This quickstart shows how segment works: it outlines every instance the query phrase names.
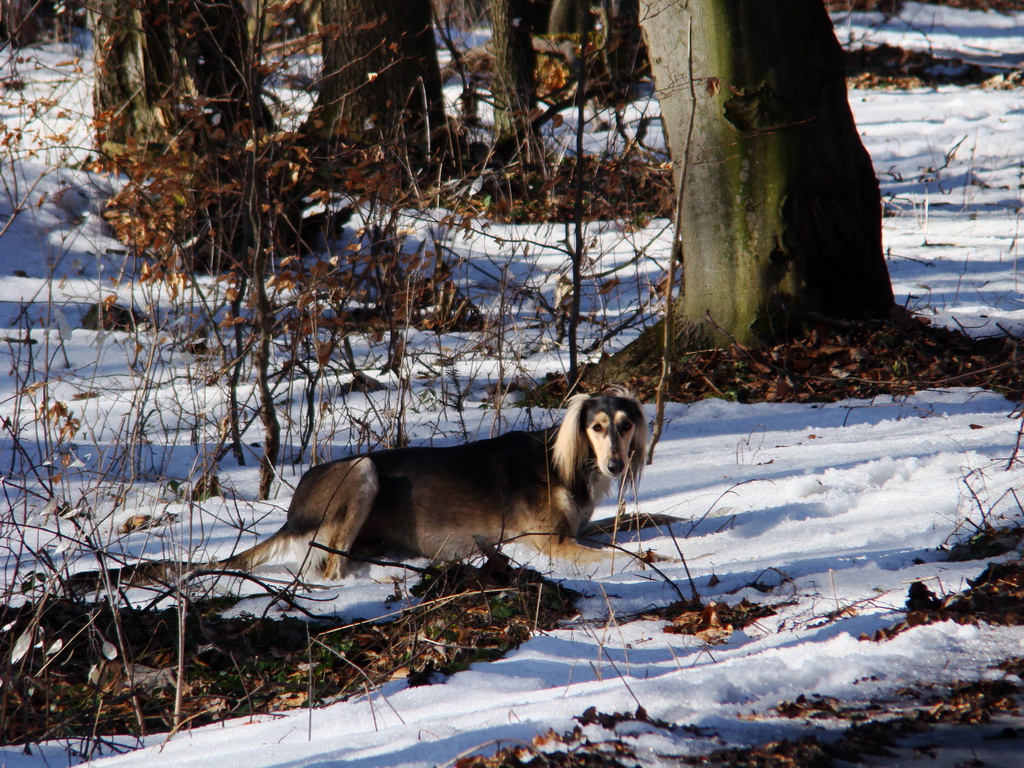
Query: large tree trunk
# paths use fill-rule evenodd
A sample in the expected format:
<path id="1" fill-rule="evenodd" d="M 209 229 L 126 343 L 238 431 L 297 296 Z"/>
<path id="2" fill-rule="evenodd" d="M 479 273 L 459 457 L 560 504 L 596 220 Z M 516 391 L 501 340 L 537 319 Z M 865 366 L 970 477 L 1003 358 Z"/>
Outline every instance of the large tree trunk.
<path id="1" fill-rule="evenodd" d="M 599 12 L 604 33 L 604 44 L 602 58 L 612 85 L 618 94 L 629 94 L 640 78 L 642 72 L 648 67 L 646 50 L 639 21 L 640 11 L 639 0 L 605 0 Z"/>
<path id="2" fill-rule="evenodd" d="M 243 121 L 262 124 L 270 122 L 260 98 L 262 84 L 258 68 L 253 65 L 245 11 L 239 0 L 94 0 L 91 15 L 95 35 L 96 85 L 94 96 L 98 145 L 106 154 L 120 154 L 127 145 L 163 147 L 183 139 L 182 130 L 213 133 L 214 126 L 229 136 Z"/>
<path id="3" fill-rule="evenodd" d="M 242 186 L 238 182 L 250 157 L 243 150 L 254 134 L 272 128 L 273 120 L 262 101 L 262 75 L 249 31 L 247 13 L 240 0 L 94 0 L 90 12 L 95 38 L 96 84 L 94 95 L 96 137 L 99 150 L 110 159 L 124 162 L 123 168 L 141 185 L 162 188 L 164 198 L 183 198 L 184 206 L 166 202 L 163 210 L 155 201 L 153 210 L 164 217 L 172 213 L 193 230 L 176 232 L 174 238 L 197 243 L 182 253 L 188 268 L 216 272 L 228 269 L 251 247 L 252 233 L 247 231 Z"/>
<path id="4" fill-rule="evenodd" d="M 591 0 L 553 0 L 549 13 L 547 33 L 551 35 L 578 35 L 582 37 L 589 33 L 592 27 L 590 12 Z"/>
<path id="5" fill-rule="evenodd" d="M 321 11 L 325 32 L 323 48 L 324 72 L 315 115 L 323 138 L 349 138 L 370 143 L 400 139 L 417 155 L 424 156 L 430 152 L 431 136 L 445 125 L 440 73 L 434 36 L 430 0 L 323 0 Z"/>
<path id="6" fill-rule="evenodd" d="M 494 56 L 492 93 L 494 104 L 494 133 L 501 155 L 510 156 L 519 152 L 528 163 L 536 159 L 540 147 L 531 123 L 531 112 L 536 105 L 535 76 L 536 58 L 532 42 L 532 28 L 528 22 L 529 0 L 491 0 L 492 46 Z"/>
<path id="7" fill-rule="evenodd" d="M 842 54 L 821 0 L 704 0 L 686 3 L 675 0 L 643 0 L 642 20 L 671 154 L 676 165 L 678 245 L 682 266 L 682 293 L 676 304 L 677 347 L 717 346 L 732 342 L 764 344 L 789 336 L 809 312 L 845 318 L 887 317 L 894 302 L 882 250 L 879 188 L 869 157 L 860 140 L 847 99 Z M 643 338 L 616 363 L 627 364 L 659 347 L 651 338 Z M 664 333 L 660 324 L 648 334 Z"/>

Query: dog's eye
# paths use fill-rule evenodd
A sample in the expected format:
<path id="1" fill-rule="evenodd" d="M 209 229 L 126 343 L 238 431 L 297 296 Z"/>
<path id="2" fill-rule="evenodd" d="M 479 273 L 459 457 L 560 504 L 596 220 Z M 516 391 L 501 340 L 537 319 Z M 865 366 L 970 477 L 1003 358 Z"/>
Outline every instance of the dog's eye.
<path id="1" fill-rule="evenodd" d="M 591 426 L 592 431 L 599 432 L 603 431 L 603 426 L 600 424 L 595 424 Z"/>
<path id="2" fill-rule="evenodd" d="M 620 431 L 626 432 L 633 428 L 633 424 L 629 421 L 625 421 L 620 424 Z"/>

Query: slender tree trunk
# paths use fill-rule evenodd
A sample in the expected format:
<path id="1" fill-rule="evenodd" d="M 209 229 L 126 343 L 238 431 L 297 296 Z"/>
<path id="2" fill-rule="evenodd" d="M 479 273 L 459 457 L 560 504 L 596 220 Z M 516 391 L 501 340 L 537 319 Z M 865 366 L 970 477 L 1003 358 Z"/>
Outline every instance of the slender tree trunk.
<path id="1" fill-rule="evenodd" d="M 682 293 L 676 304 L 679 347 L 717 346 L 729 343 L 760 344 L 782 339 L 797 330 L 799 318 L 813 312 L 844 318 L 884 318 L 892 311 L 893 297 L 882 251 L 880 195 L 871 160 L 861 143 L 847 99 L 841 50 L 821 0 L 712 0 L 685 3 L 674 0 L 643 0 L 642 20 L 671 153 L 675 162 L 679 210 L 677 240 L 683 263 Z M 658 347 L 658 326 L 621 353 L 610 369 L 623 372 Z M 682 157 L 690 157 L 684 190 Z"/>
<path id="2" fill-rule="evenodd" d="M 269 248 L 263 245 L 253 259 L 253 332 L 256 336 L 253 354 L 257 388 L 259 395 L 259 410 L 264 432 L 264 450 L 261 458 L 259 488 L 259 498 L 270 499 L 281 447 L 281 430 L 273 394 L 270 368 L 273 357 L 272 343 L 275 326 L 274 308 L 266 291 L 266 282 L 269 276 Z"/>

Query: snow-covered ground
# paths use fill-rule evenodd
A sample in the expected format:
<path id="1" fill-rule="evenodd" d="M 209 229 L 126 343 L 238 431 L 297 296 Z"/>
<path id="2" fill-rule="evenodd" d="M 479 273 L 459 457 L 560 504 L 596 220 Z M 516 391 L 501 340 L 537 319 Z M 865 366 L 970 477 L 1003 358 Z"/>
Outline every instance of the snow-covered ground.
<path id="1" fill-rule="evenodd" d="M 102 766 L 434 766 L 553 730 L 564 733 L 589 706 L 606 713 L 645 709 L 649 716 L 694 729 L 667 731 L 633 726 L 623 737 L 653 766 L 724 744 L 760 743 L 841 726 L 767 717 L 772 706 L 806 693 L 854 702 L 887 701 L 905 686 L 1000 677 L 996 662 L 1024 655 L 1024 628 L 939 624 L 917 627 L 879 644 L 858 638 L 901 620 L 909 583 L 921 579 L 937 593 L 957 591 L 984 569 L 985 562 L 949 562 L 940 548 L 969 537 L 978 522 L 1020 522 L 1021 464 L 1008 468 L 1022 420 L 1013 403 L 985 391 L 956 389 L 892 398 L 809 405 L 744 405 L 715 400 L 668 407 L 668 426 L 634 502 L 639 511 L 672 515 L 681 521 L 626 543 L 670 557 L 657 574 L 621 557 L 613 567 L 585 573 L 517 551 L 517 556 L 587 594 L 579 620 L 539 635 L 501 659 L 415 689 L 398 680 L 368 695 L 318 708 L 147 737 L 129 754 L 94 756 Z M 285 470 L 277 499 L 255 503 L 256 469 L 224 460 L 217 471 L 228 496 L 187 505 L 169 482 L 188 480 L 211 460 L 202 447 L 215 427 L 224 393 L 202 383 L 202 362 L 171 353 L 157 333 L 135 335 L 78 328 L 86 307 L 114 292 L 140 306 L 170 306 L 170 296 L 133 280 L 134 269 L 97 214 L 108 182 L 70 169 L 88 153 L 88 80 L 72 75 L 74 50 L 47 48 L 18 63 L 27 104 L 50 90 L 55 107 L 32 119 L 5 100 L 4 125 L 20 125 L 46 149 L 4 160 L 0 196 L 0 415 L 21 428 L 18 446 L 6 430 L 0 440 L 0 481 L 5 497 L 0 555 L 5 593 L 34 564 L 28 546 L 56 559 L 84 557 L 55 508 L 18 490 L 27 456 L 37 457 L 91 516 L 86 522 L 116 550 L 146 556 L 220 556 L 278 528 L 301 467 Z M 1019 258 L 1024 187 L 1024 91 L 945 87 L 934 90 L 851 92 L 851 104 L 882 183 L 888 263 L 898 301 L 935 321 L 975 333 L 1024 332 Z M 483 352 L 464 336 L 409 335 L 412 394 L 402 409 L 413 442 L 448 442 L 558 417 L 493 398 L 493 389 L 519 374 L 538 375 L 566 364 L 550 328 L 535 328 L 528 300 L 506 305 L 492 297 L 491 316 L 502 315 L 503 357 Z M 491 226 L 485 234 L 448 230 L 433 216 L 409 217 L 410 242 L 436 238 L 460 257 L 466 284 L 481 298 L 505 280 L 553 299 L 566 258 L 555 249 L 566 234 L 561 227 Z M 907 4 L 901 19 L 860 13 L 836 19 L 842 41 L 894 44 L 1004 62 L 1024 50 L 1024 18 Z M 594 228 L 595 274 L 617 266 L 622 288 L 602 295 L 595 280 L 586 300 L 598 321 L 584 328 L 584 344 L 647 303 L 667 241 L 665 221 L 635 233 L 611 224 Z M 704 600 L 780 604 L 779 612 L 710 647 L 697 637 L 665 633 L 663 622 L 632 619 L 644 610 L 672 602 L 691 588 L 679 552 Z M 363 617 L 385 611 L 400 571 L 373 565 L 317 592 L 310 609 Z M 351 426 L 359 418 L 393 419 L 401 397 L 391 390 L 350 397 L 319 425 L 321 455 L 341 456 L 366 435 Z M 82 424 L 72 443 L 50 445 L 31 415 L 61 401 Z M 65 744 L 0 749 L 0 766 L 34 768 L 72 763 Z M 985 743 L 986 766 L 1021 765 L 1013 740 Z M 355 355 L 376 378 L 383 351 L 369 338 L 354 343 Z M 122 521 L 142 513 L 167 523 L 121 536 Z M 968 760 L 977 744 L 952 736 L 962 751 L 946 754 Z M 318 398 L 331 403 L 342 383 L 328 381 Z M 466 398 L 462 413 L 450 406 L 451 386 Z M 256 596 L 236 609 L 258 613 L 265 604 Z M 605 739 L 600 726 L 588 725 L 583 733 Z"/>

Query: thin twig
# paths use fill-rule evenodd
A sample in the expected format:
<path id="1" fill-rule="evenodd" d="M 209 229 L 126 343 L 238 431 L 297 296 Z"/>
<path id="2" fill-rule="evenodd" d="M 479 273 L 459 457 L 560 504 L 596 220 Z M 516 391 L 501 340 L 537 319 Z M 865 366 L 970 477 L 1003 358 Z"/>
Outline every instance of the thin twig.
<path id="1" fill-rule="evenodd" d="M 333 548 L 315 541 L 311 541 L 310 547 L 322 550 L 329 553 L 342 556 L 352 561 L 361 562 L 376 565 L 395 567 L 402 568 L 424 575 L 437 575 L 441 572 L 436 568 L 431 567 L 423 568 L 396 561 L 387 560 L 360 555 L 355 554 L 350 551 Z"/>
<path id="2" fill-rule="evenodd" d="M 602 548 L 607 548 L 616 550 L 624 553 L 644 564 L 644 566 L 649 568 L 661 577 L 676 593 L 682 601 L 687 600 L 678 586 L 678 585 L 661 570 L 652 563 L 645 560 L 642 556 L 638 555 L 619 545 L 611 543 L 604 543 Z"/>
<path id="3" fill-rule="evenodd" d="M 1014 465 L 1018 461 L 1018 457 L 1024 437 L 1024 414 L 1022 414 L 1016 437 L 1015 444 L 1005 470 L 1010 471 Z"/>

